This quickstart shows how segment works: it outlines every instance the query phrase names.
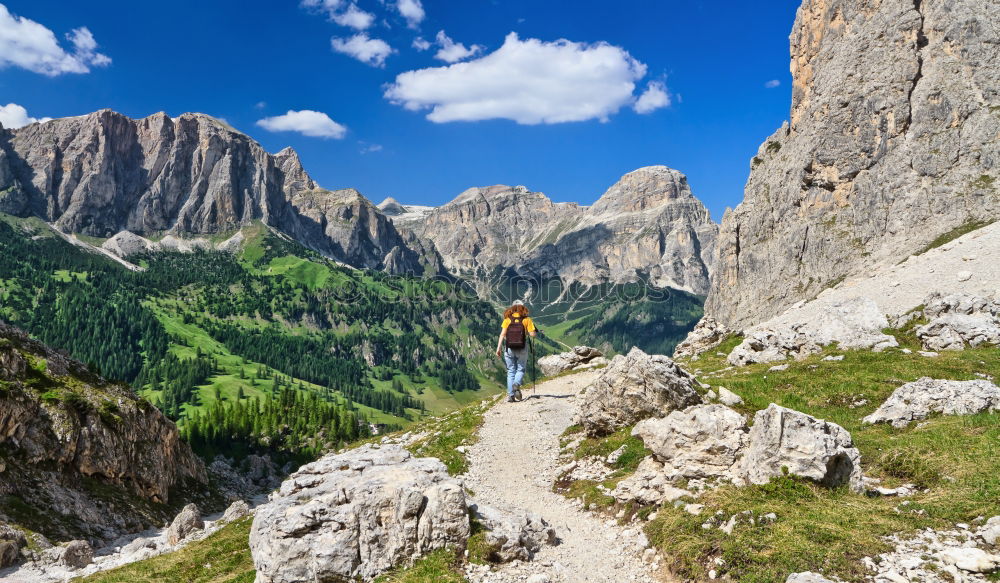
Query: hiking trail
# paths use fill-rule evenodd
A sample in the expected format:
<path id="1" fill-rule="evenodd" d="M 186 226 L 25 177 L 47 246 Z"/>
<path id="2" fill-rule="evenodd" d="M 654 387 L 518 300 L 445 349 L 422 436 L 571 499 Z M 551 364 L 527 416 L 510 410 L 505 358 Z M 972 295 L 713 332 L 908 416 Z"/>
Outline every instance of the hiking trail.
<path id="1" fill-rule="evenodd" d="M 576 502 L 551 490 L 559 467 L 560 436 L 572 423 L 577 410 L 576 395 L 596 377 L 596 372 L 583 372 L 541 382 L 534 391 L 526 383 L 523 402 L 511 403 L 501 400 L 485 414 L 478 441 L 466 453 L 471 468 L 464 478 L 476 501 L 502 509 L 523 509 L 541 516 L 555 529 L 560 544 L 542 547 L 531 562 L 500 565 L 491 570 L 485 566 L 471 565 L 466 574 L 472 583 L 498 583 L 548 580 L 554 583 L 650 583 L 670 580 L 642 561 L 645 537 L 641 533 L 641 522 L 625 526 L 618 525 L 616 520 L 584 511 Z"/>

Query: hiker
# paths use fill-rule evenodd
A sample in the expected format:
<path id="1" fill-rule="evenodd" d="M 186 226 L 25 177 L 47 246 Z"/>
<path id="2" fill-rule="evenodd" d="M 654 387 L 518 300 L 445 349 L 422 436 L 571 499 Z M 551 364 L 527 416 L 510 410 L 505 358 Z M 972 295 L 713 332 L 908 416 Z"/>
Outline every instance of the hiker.
<path id="1" fill-rule="evenodd" d="M 534 323 L 528 315 L 529 311 L 521 300 L 515 300 L 511 306 L 505 312 L 496 352 L 497 356 L 504 359 L 507 370 L 507 384 L 508 402 L 515 402 L 514 397 L 522 382 L 526 370 L 529 353 L 529 344 L 528 336 L 536 337 L 536 329 Z"/>

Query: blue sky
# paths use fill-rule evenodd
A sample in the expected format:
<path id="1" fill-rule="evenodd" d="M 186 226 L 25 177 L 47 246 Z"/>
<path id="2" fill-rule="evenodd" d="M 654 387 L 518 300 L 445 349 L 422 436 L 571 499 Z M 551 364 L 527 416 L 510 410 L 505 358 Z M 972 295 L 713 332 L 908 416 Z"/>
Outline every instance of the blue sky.
<path id="1" fill-rule="evenodd" d="M 525 185 L 558 200 L 591 203 L 622 174 L 643 165 L 665 164 L 687 173 L 694 192 L 719 220 L 725 207 L 738 205 L 756 147 L 787 118 L 790 100 L 788 40 L 798 0 L 718 1 L 368 0 L 185 0 L 168 3 L 109 1 L 0 0 L 0 33 L 26 36 L 34 44 L 0 47 L 0 103 L 9 119 L 70 116 L 108 107 L 137 118 L 163 110 L 173 116 L 193 110 L 221 117 L 274 152 L 291 144 L 312 176 L 326 188 L 354 187 L 376 202 L 389 195 L 409 204 L 443 204 L 468 187 L 501 183 Z M 418 36 L 431 46 L 422 51 L 413 46 Z"/>

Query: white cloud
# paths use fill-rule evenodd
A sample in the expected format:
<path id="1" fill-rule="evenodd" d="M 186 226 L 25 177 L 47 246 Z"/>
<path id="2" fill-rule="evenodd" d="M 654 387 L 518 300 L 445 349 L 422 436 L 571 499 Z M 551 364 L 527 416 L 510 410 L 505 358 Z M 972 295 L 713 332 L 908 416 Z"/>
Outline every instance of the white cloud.
<path id="1" fill-rule="evenodd" d="M 413 41 L 412 45 L 415 50 L 422 52 L 428 50 L 433 44 L 422 37 L 418 36 Z"/>
<path id="2" fill-rule="evenodd" d="M 306 136 L 339 139 L 343 138 L 347 131 L 346 127 L 334 121 L 325 113 L 309 110 L 303 110 L 299 111 L 289 110 L 286 114 L 279 116 L 264 118 L 256 122 L 257 125 L 271 132 L 291 131 L 300 133 Z"/>
<path id="3" fill-rule="evenodd" d="M 254 107 L 257 109 L 263 109 L 267 107 L 267 103 L 264 101 L 260 101 L 256 103 Z"/>
<path id="4" fill-rule="evenodd" d="M 635 83 L 646 75 L 646 66 L 635 59 L 624 49 L 601 42 L 596 44 L 576 43 L 565 40 L 546 42 L 536 39 L 520 40 L 516 33 L 510 33 L 501 48 L 478 59 L 446 66 L 404 72 L 385 90 L 385 98 L 412 111 L 430 110 L 427 119 L 436 123 L 493 119 L 509 119 L 521 124 L 548 124 L 596 119 L 604 121 L 634 100 Z"/>
<path id="5" fill-rule="evenodd" d="M 111 64 L 111 59 L 103 54 L 96 52 L 97 43 L 92 34 L 86 27 L 77 28 L 65 36 L 73 46 L 73 53 L 68 53 L 60 44 L 52 31 L 37 22 L 11 14 L 4 4 L 0 4 L 0 69 L 10 66 L 15 66 L 37 73 L 49 76 L 55 76 L 66 73 L 86 73 L 90 71 L 90 66 L 102 67 Z"/>
<path id="6" fill-rule="evenodd" d="M 435 54 L 435 58 L 450 63 L 454 63 L 471 57 L 481 52 L 484 47 L 476 45 L 466 48 L 464 44 L 455 42 L 449 38 L 442 29 L 436 36 L 436 42 L 442 48 Z"/>
<path id="7" fill-rule="evenodd" d="M 378 152 L 383 150 L 383 146 L 379 144 L 367 144 L 363 142 L 360 142 L 361 147 L 360 152 L 362 154 L 366 154 Z"/>
<path id="8" fill-rule="evenodd" d="M 636 101 L 632 108 L 638 113 L 646 114 L 664 107 L 668 107 L 671 103 L 671 96 L 664 83 L 660 81 L 653 81 L 648 84 L 646 89 Z"/>
<path id="9" fill-rule="evenodd" d="M 30 117 L 24 107 L 15 103 L 9 103 L 4 106 L 0 106 L 0 124 L 7 129 L 16 129 L 32 123 L 43 123 L 52 119 L 49 117 L 38 118 Z"/>
<path id="10" fill-rule="evenodd" d="M 416 29 L 424 19 L 426 15 L 420 0 L 397 0 L 396 6 L 399 13 L 406 20 L 408 27 Z"/>
<path id="11" fill-rule="evenodd" d="M 300 5 L 305 8 L 324 11 L 331 17 L 343 6 L 343 0 L 302 0 Z"/>
<path id="12" fill-rule="evenodd" d="M 369 38 L 366 33 L 359 33 L 347 39 L 335 37 L 331 41 L 331 45 L 334 51 L 348 55 L 360 61 L 376 67 L 383 67 L 387 57 L 396 51 L 384 41 L 376 38 Z"/>
<path id="13" fill-rule="evenodd" d="M 358 30 L 365 30 L 373 24 L 375 18 L 374 14 L 365 11 L 358 8 L 357 5 L 352 3 L 346 11 L 332 15 L 332 19 L 338 24 L 342 26 L 346 26 Z"/>
<path id="14" fill-rule="evenodd" d="M 775 88 L 779 86 L 780 86 L 781 82 L 779 80 L 775 79 L 773 80 L 769 80 L 763 85 L 767 88 Z"/>

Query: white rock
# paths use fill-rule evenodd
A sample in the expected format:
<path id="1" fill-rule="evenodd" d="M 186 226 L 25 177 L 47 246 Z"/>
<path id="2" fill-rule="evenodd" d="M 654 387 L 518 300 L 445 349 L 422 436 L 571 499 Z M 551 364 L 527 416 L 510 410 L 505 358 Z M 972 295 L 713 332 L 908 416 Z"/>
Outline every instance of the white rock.
<path id="1" fill-rule="evenodd" d="M 780 365 L 776 365 L 769 368 L 769 372 L 775 372 L 787 370 L 790 366 L 787 364 L 784 364 Z"/>
<path id="2" fill-rule="evenodd" d="M 845 356 L 843 355 L 828 355 L 821 360 L 826 361 L 841 361 L 843 360 Z"/>
<path id="3" fill-rule="evenodd" d="M 526 580 L 526 583 L 550 583 L 551 579 L 548 575 L 543 573 L 540 573 L 529 576 Z"/>
<path id="4" fill-rule="evenodd" d="M 863 419 L 863 423 L 890 423 L 895 427 L 904 427 L 913 421 L 925 419 L 932 413 L 941 413 L 947 415 L 969 415 L 985 411 L 993 411 L 1000 410 L 1000 387 L 987 380 L 957 381 L 932 379 L 927 376 L 915 381 L 902 385 L 874 412 Z"/>
<path id="5" fill-rule="evenodd" d="M 416 554 L 443 548 L 463 546 L 471 531 L 464 489 L 460 481 L 448 475 L 444 464 L 433 458 L 415 458 L 402 447 L 366 445 L 343 453 L 329 455 L 302 467 L 288 478 L 266 504 L 258 508 L 250 534 L 250 547 L 257 572 L 256 583 L 289 583 L 301 581 L 371 578 L 408 560 Z"/>
<path id="6" fill-rule="evenodd" d="M 803 572 L 790 574 L 787 578 L 785 583 L 834 583 L 834 582 L 817 573 L 807 571 Z"/>
<path id="7" fill-rule="evenodd" d="M 958 281 L 963 282 L 970 280 L 973 275 L 972 271 L 964 270 L 957 273 L 957 277 Z"/>
<path id="8" fill-rule="evenodd" d="M 637 424 L 632 431 L 632 435 L 639 437 L 656 458 L 664 464 L 664 471 L 668 479 L 689 478 L 730 478 L 747 438 L 746 417 L 724 405 L 713 404 L 692 406 L 682 411 L 673 411 L 666 418 L 647 419 Z"/>
<path id="9" fill-rule="evenodd" d="M 993 545 L 997 545 L 1000 540 L 1000 516 L 994 516 L 986 522 L 980 531 L 980 535 L 986 543 Z"/>
<path id="10" fill-rule="evenodd" d="M 487 545 L 489 546 L 492 560 L 502 562 L 508 562 L 517 560 L 528 561 L 544 546 L 554 544 L 556 540 L 555 530 L 540 516 L 523 511 L 511 512 L 480 504 L 476 504 L 470 507 L 487 532 L 485 536 Z"/>
<path id="11" fill-rule="evenodd" d="M 743 403 L 743 398 L 724 387 L 718 387 L 719 401 L 723 404 L 732 407 Z"/>
<path id="12" fill-rule="evenodd" d="M 772 403 L 767 409 L 757 412 L 750 430 L 748 451 L 742 460 L 741 474 L 752 483 L 762 484 L 784 473 L 782 469 L 787 469 L 788 473 L 808 478 L 829 487 L 847 484 L 856 492 L 862 489 L 860 462 L 860 454 L 854 445 L 850 434 L 840 426 Z"/>
<path id="13" fill-rule="evenodd" d="M 198 507 L 194 504 L 188 504 L 182 510 L 174 519 L 168 529 L 166 534 L 168 544 L 175 545 L 197 530 L 204 528 L 204 522 L 201 517 Z"/>
<path id="14" fill-rule="evenodd" d="M 996 570 L 1000 565 L 1000 555 L 992 554 L 977 548 L 959 548 L 957 549 L 947 549 L 937 554 L 938 558 L 944 563 L 948 565 L 954 565 L 960 570 L 976 573 L 987 573 Z"/>

